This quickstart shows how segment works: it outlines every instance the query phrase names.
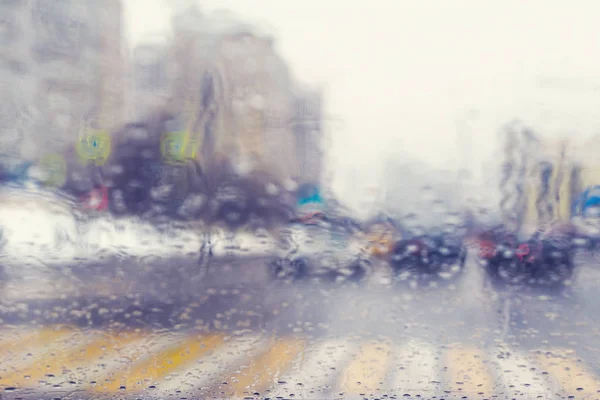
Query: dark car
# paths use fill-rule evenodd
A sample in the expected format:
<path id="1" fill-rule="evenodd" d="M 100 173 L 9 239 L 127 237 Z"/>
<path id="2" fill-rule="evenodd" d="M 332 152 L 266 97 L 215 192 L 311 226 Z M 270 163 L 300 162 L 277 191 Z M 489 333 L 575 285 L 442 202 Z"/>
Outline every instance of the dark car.
<path id="1" fill-rule="evenodd" d="M 419 283 L 431 283 L 437 281 L 451 281 L 459 277 L 463 272 L 466 259 L 467 251 L 460 238 L 441 234 L 432 234 L 415 236 L 398 241 L 393 247 L 390 259 L 390 263 L 397 280 Z"/>
<path id="2" fill-rule="evenodd" d="M 494 285 L 525 285 L 535 287 L 551 287 L 562 286 L 568 283 L 572 277 L 574 269 L 573 255 L 574 251 L 574 245 L 569 235 L 556 236 L 550 235 L 536 235 L 525 241 L 519 241 L 515 235 L 500 231 L 485 233 L 478 238 L 479 250 L 479 258 L 486 274 Z"/>

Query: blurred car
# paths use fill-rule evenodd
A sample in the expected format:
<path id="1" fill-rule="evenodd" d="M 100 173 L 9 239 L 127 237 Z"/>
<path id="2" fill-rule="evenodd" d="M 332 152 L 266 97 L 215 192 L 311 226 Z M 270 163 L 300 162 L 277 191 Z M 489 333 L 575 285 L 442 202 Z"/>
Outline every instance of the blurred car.
<path id="1" fill-rule="evenodd" d="M 397 280 L 427 283 L 438 281 L 451 281 L 461 276 L 466 261 L 467 249 L 460 238 L 448 235 L 433 233 L 404 238 L 395 243 L 390 254 L 389 261 Z"/>
<path id="2" fill-rule="evenodd" d="M 330 219 L 322 212 L 315 212 L 295 219 L 287 226 L 283 235 L 283 243 L 278 249 L 279 254 L 268 265 L 270 275 L 273 279 L 280 280 L 294 281 L 315 280 L 323 282 L 360 282 L 370 274 L 371 264 L 363 246 L 353 236 L 353 229 L 343 221 Z"/>
<path id="3" fill-rule="evenodd" d="M 402 238 L 402 235 L 396 224 L 390 219 L 376 219 L 365 224 L 366 242 L 367 240 L 368 251 L 371 256 L 381 259 L 387 259 L 392 252 L 396 242 Z"/>
<path id="4" fill-rule="evenodd" d="M 406 213 L 400 223 L 383 213 L 365 224 L 366 239 L 369 253 L 372 257 L 386 261 L 390 266 L 397 280 L 401 281 L 422 282 L 433 282 L 437 280 L 451 280 L 461 275 L 466 257 L 466 247 L 463 242 L 463 232 L 456 227 L 462 225 L 462 221 L 452 214 L 445 213 L 442 219 L 423 226 L 424 219 L 413 213 Z"/>
<path id="5" fill-rule="evenodd" d="M 561 234 L 554 232 L 546 234 L 539 232 L 527 240 L 520 240 L 513 234 L 507 232 L 501 228 L 496 229 L 480 234 L 478 238 L 479 252 L 478 256 L 487 275 L 494 285 L 502 284 L 511 285 L 525 285 L 535 287 L 551 287 L 562 286 L 570 281 L 574 271 L 573 252 L 574 248 L 572 235 L 568 232 Z"/>

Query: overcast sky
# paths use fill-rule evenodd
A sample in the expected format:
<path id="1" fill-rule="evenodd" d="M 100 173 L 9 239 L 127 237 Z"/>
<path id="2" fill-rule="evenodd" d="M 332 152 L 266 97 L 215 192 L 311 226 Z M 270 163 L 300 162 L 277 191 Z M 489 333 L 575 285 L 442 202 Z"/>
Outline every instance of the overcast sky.
<path id="1" fill-rule="evenodd" d="M 498 146 L 496 132 L 502 123 L 517 117 L 543 130 L 544 135 L 556 135 L 571 131 L 579 138 L 593 134 L 600 116 L 600 57 L 596 43 L 600 34 L 600 3 L 594 1 L 444 0 L 405 1 L 401 0 L 208 0 L 199 2 L 204 9 L 229 8 L 249 20 L 269 25 L 276 34 L 279 51 L 290 64 L 296 78 L 309 83 L 325 83 L 328 89 L 327 111 L 344 119 L 344 126 L 336 128 L 331 155 L 339 185 L 344 186 L 343 171 L 348 171 L 350 165 L 366 173 L 363 181 L 377 175 L 385 156 L 414 157 L 438 167 L 455 169 L 463 165 L 467 153 L 470 167 L 477 173 Z M 132 44 L 169 30 L 169 2 L 161 0 L 124 0 L 126 4 L 128 31 Z"/>

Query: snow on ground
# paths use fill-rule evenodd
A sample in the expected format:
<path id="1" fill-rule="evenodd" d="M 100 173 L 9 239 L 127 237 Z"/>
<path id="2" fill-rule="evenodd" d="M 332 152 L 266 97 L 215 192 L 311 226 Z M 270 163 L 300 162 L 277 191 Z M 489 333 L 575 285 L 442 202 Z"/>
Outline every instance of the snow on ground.
<path id="1" fill-rule="evenodd" d="M 74 263 L 77 259 L 95 260 L 101 254 L 105 256 L 115 254 L 131 257 L 158 256 L 167 258 L 199 251 L 204 237 L 202 230 L 196 227 L 159 229 L 148 222 L 133 218 L 121 218 L 117 219 L 102 215 L 89 217 L 76 209 L 72 200 L 60 197 L 54 193 L 35 189 L 22 190 L 4 189 L 0 191 L 0 227 L 2 234 L 2 246 L 0 257 L 6 262 L 20 264 L 24 263 L 45 265 Z M 211 236 L 213 254 L 217 257 L 231 252 L 241 256 L 257 256 L 269 254 L 275 243 L 268 233 L 264 232 L 264 237 L 251 233 L 228 234 L 222 231 L 214 230 Z"/>
<path id="2" fill-rule="evenodd" d="M 62 263 L 72 261 L 76 258 L 92 258 L 100 252 L 119 253 L 134 257 L 147 255 L 168 256 L 175 252 L 197 251 L 200 247 L 200 235 L 190 230 L 182 232 L 172 231 L 161 233 L 150 224 L 131 218 L 117 220 L 103 216 L 88 218 L 74 208 L 72 204 L 52 193 L 33 190 L 21 191 L 5 190 L 0 193 L 0 225 L 3 243 L 2 256 L 8 260 L 38 259 L 51 263 Z"/>
<path id="3" fill-rule="evenodd" d="M 232 254 L 249 257 L 255 257 L 266 256 L 273 253 L 276 243 L 272 235 L 265 231 L 256 233 L 254 232 L 239 232 L 234 234 L 226 232 L 222 230 L 215 230 L 211 236 L 213 254 L 217 257 L 228 254 Z"/>

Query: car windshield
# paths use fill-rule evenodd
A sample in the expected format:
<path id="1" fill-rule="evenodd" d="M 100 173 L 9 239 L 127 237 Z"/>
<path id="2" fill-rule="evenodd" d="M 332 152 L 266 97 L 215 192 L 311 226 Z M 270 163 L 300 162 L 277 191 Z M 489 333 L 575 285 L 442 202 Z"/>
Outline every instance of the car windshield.
<path id="1" fill-rule="evenodd" d="M 351 1 L 187 0 L 0 0 L 0 399 L 128 400 L 205 399 L 406 400 L 600 399 L 600 246 L 599 99 L 600 76 L 598 4 L 569 2 L 355 0 Z"/>

